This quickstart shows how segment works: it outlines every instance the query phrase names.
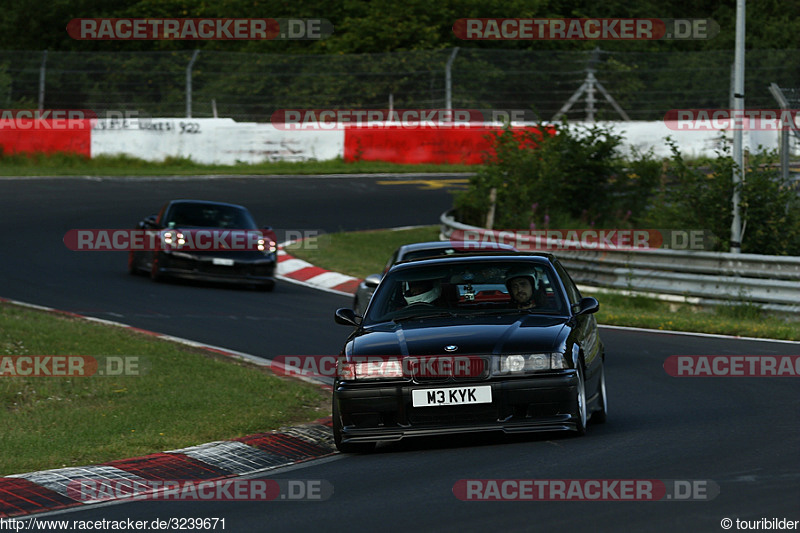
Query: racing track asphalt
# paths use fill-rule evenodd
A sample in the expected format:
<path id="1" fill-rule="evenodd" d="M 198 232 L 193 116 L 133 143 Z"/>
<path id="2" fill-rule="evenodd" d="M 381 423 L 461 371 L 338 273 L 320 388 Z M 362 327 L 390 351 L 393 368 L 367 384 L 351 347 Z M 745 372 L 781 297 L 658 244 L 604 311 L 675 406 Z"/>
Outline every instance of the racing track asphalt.
<path id="1" fill-rule="evenodd" d="M 322 479 L 334 485 L 334 496 L 325 501 L 291 502 L 137 502 L 60 514 L 69 520 L 174 517 L 225 517 L 227 531 L 390 530 L 484 531 L 498 529 L 552 531 L 720 531 L 721 519 L 800 518 L 799 390 L 797 378 L 671 378 L 662 367 L 666 356 L 680 354 L 799 354 L 799 344 L 603 329 L 601 334 L 607 346 L 611 414 L 608 424 L 591 426 L 585 438 L 550 435 L 527 437 L 468 436 L 416 440 L 382 447 L 372 456 L 336 456 L 262 476 L 277 479 Z M 451 201 L 445 191 L 383 186 L 368 178 L 332 180 L 284 178 L 254 181 L 153 182 L 151 186 L 120 181 L 86 182 L 55 180 L 30 183 L 0 181 L 0 205 L 5 220 L 0 267 L 0 295 L 119 321 L 263 356 L 336 350 L 348 331 L 332 323 L 332 310 L 349 299 L 281 282 L 274 294 L 178 284 L 156 284 L 124 274 L 124 256 L 68 252 L 60 241 L 67 228 L 127 226 L 168 196 L 207 197 L 259 206 L 253 209 L 260 223 L 271 223 L 280 228 L 335 230 L 431 223 Z M 458 479 L 507 479 L 651 479 L 712 480 L 720 486 L 720 495 L 710 501 L 617 502 L 461 502 L 451 492 Z"/>
<path id="2" fill-rule="evenodd" d="M 287 283 L 279 283 L 273 294 L 244 289 L 177 282 L 154 283 L 145 277 L 132 277 L 126 273 L 126 252 L 76 252 L 68 250 L 61 240 L 68 229 L 133 228 L 143 217 L 156 212 L 165 201 L 175 198 L 209 199 L 243 204 L 250 209 L 259 225 L 272 225 L 282 241 L 287 230 L 324 233 L 437 223 L 439 215 L 453 204 L 447 188 L 425 190 L 424 186 L 402 183 L 412 178 L 361 177 L 345 178 L 291 177 L 287 178 L 253 178 L 153 180 L 138 178 L 115 178 L 95 180 L 61 178 L 21 180 L 0 179 L 0 212 L 3 218 L 3 230 L 0 236 L 0 296 L 126 324 L 268 358 L 276 356 L 337 353 L 345 331 L 332 326 L 334 308 L 348 304 L 350 299 Z"/>

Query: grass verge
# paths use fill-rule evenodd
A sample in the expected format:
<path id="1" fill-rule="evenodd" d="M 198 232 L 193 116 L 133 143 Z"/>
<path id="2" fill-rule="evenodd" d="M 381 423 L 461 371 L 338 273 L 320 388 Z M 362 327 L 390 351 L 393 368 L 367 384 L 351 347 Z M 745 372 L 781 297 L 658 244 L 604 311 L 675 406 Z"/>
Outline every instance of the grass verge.
<path id="1" fill-rule="evenodd" d="M 599 324 L 639 327 L 664 330 L 685 331 L 792 340 L 800 341 L 800 320 L 768 314 L 756 305 L 744 302 L 738 305 L 710 308 L 683 303 L 673 303 L 643 296 L 626 296 L 618 293 L 585 291 L 585 295 L 597 297 L 601 304 L 597 317 Z M 329 234 L 320 239 L 318 248 L 314 249 L 300 243 L 287 247 L 287 252 L 318 266 L 362 278 L 369 274 L 381 272 L 394 249 L 403 244 L 438 239 L 439 231 L 438 225 L 408 230 L 392 231 L 373 231 Z"/>
<path id="2" fill-rule="evenodd" d="M 330 395 L 315 385 L 275 376 L 266 369 L 117 327 L 110 327 L 75 318 L 0 303 L 0 428 L 0 476 L 45 469 L 94 464 L 262 432 L 288 425 L 311 421 L 330 414 Z M 110 377 L 24 377 L 9 375 L 10 356 L 21 355 L 138 356 L 149 368 L 145 375 Z"/>
<path id="3" fill-rule="evenodd" d="M 397 247 L 407 243 L 439 240 L 439 226 L 424 226 L 415 228 L 393 231 L 382 230 L 327 234 L 323 234 L 313 242 L 298 242 L 286 247 L 287 253 L 308 261 L 316 266 L 362 278 L 368 275 L 382 272 L 388 259 Z"/>
<path id="4" fill-rule="evenodd" d="M 381 162 L 363 162 L 347 163 L 340 159 L 325 161 L 288 162 L 267 162 L 254 164 L 240 163 L 233 165 L 200 164 L 187 158 L 170 157 L 161 162 L 152 162 L 128 156 L 99 156 L 89 159 L 80 155 L 64 153 L 48 154 L 0 154 L 0 176 L 131 176 L 196 175 L 274 175 L 278 174 L 297 175 L 324 174 L 403 173 L 475 172 L 477 168 L 473 165 L 430 164 L 406 165 Z"/>

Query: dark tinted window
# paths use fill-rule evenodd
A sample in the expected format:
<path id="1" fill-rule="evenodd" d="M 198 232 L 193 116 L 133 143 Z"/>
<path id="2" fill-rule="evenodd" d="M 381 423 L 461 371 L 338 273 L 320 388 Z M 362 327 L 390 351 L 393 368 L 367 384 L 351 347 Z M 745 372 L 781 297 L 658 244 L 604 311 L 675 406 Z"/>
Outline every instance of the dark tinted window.
<path id="1" fill-rule="evenodd" d="M 398 269 L 386 275 L 371 302 L 365 323 L 379 322 L 439 314 L 486 314 L 517 311 L 524 309 L 529 312 L 566 315 L 567 309 L 559 291 L 555 273 L 548 264 L 530 262 L 494 260 L 449 262 L 432 265 L 415 265 L 410 268 Z M 507 282 L 515 278 L 524 278 L 531 298 L 522 304 L 509 293 Z"/>
<path id="2" fill-rule="evenodd" d="M 238 207 L 213 204 L 191 203 L 178 203 L 173 205 L 167 214 L 163 225 L 167 227 L 206 227 L 240 229 L 257 229 L 255 222 L 247 211 Z"/>

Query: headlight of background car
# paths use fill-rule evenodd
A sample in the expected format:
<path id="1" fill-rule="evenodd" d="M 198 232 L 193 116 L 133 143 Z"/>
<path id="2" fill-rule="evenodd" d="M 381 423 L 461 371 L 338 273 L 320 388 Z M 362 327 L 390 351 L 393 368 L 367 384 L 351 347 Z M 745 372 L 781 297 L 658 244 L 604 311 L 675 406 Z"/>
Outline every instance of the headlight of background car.
<path id="1" fill-rule="evenodd" d="M 495 356 L 494 375 L 511 375 L 553 370 L 557 370 L 567 368 L 566 360 L 564 354 L 560 352 L 553 352 L 549 353 L 521 354 L 511 354 Z"/>
<path id="2" fill-rule="evenodd" d="M 185 237 L 182 232 L 171 230 L 170 231 L 166 231 L 163 235 L 164 242 L 169 245 L 174 246 L 181 246 L 186 243 Z"/>
<path id="3" fill-rule="evenodd" d="M 277 249 L 275 241 L 262 237 L 257 240 L 257 246 L 258 250 L 266 254 L 275 252 Z"/>

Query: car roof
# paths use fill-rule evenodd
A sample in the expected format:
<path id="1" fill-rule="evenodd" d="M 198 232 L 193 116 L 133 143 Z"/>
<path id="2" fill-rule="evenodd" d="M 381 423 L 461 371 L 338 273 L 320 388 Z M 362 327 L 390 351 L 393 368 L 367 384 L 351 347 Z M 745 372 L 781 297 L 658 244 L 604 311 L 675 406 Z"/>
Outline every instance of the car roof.
<path id="1" fill-rule="evenodd" d="M 416 251 L 455 248 L 462 244 L 467 244 L 471 247 L 475 247 L 475 250 L 488 249 L 514 251 L 514 247 L 504 243 L 498 243 L 474 241 L 461 241 L 446 240 L 442 241 L 430 241 L 406 244 L 399 247 L 399 254 L 403 254 Z"/>
<path id="2" fill-rule="evenodd" d="M 531 262 L 542 265 L 552 263 L 556 260 L 554 254 L 544 253 L 522 252 L 515 252 L 511 254 L 506 251 L 480 251 L 478 252 L 469 254 L 436 256 L 430 258 L 399 262 L 392 267 L 391 271 L 408 269 L 435 265 L 440 264 L 450 264 L 466 262 L 508 262 L 512 261 L 517 262 Z"/>
<path id="3" fill-rule="evenodd" d="M 213 205 L 230 207 L 247 210 L 244 206 L 237 204 L 222 202 L 205 200 L 183 199 L 177 199 L 167 202 L 171 205 L 182 204 L 192 204 Z"/>

